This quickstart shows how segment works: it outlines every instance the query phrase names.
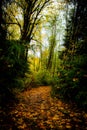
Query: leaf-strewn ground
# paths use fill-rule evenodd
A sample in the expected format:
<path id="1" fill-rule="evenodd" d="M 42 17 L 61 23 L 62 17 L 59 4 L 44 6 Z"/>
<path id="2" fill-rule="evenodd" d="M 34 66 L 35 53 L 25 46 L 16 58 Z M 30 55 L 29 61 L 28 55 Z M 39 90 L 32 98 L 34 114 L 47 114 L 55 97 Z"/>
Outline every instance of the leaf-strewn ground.
<path id="1" fill-rule="evenodd" d="M 0 125 L 1 130 L 38 130 L 64 130 L 68 129 L 73 130 L 86 130 L 87 128 L 87 113 L 86 113 L 83 111 L 79 110 L 73 105 L 72 105 L 65 103 L 59 99 L 53 98 L 50 95 L 51 87 L 49 86 L 40 86 L 42 87 L 34 88 L 33 88 L 30 90 L 25 91 L 21 93 L 19 97 L 20 99 L 20 101 L 16 106 L 10 113 L 11 119 L 9 119 L 9 114 L 7 117 L 8 122 L 7 122 L 3 125 L 7 125 L 5 127 L 1 127 Z M 3 129 L 3 128 L 7 128 L 8 129 Z M 11 121 L 12 119 L 12 123 Z"/>

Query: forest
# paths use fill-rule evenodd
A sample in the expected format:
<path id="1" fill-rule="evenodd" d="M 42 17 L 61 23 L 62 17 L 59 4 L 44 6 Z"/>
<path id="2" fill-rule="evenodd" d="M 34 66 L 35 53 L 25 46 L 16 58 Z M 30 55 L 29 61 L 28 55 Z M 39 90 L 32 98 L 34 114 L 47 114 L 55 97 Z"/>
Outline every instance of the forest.
<path id="1" fill-rule="evenodd" d="M 72 130 L 75 129 L 79 130 L 83 130 L 87 129 L 87 65 L 87 4 L 87 0 L 0 0 L 0 130 L 64 130 L 68 129 Z"/>

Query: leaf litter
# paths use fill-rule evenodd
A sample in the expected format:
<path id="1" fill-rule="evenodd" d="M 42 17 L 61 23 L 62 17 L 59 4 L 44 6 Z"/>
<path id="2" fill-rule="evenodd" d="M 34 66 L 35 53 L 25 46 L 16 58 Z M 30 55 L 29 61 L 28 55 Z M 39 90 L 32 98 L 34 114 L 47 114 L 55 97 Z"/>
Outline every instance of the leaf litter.
<path id="1" fill-rule="evenodd" d="M 50 93 L 51 91 L 51 87 L 49 86 L 41 86 L 37 88 L 31 88 L 33 89 L 22 92 L 18 97 L 20 98 L 20 101 L 16 106 L 11 112 L 12 117 L 17 129 L 20 130 L 64 130 L 68 129 L 72 130 L 76 129 L 77 130 L 87 130 L 87 113 L 83 111 L 77 109 L 76 106 L 71 105 L 66 103 L 60 99 L 56 98 L 52 98 Z M 12 128 L 8 129 L 10 130 Z"/>

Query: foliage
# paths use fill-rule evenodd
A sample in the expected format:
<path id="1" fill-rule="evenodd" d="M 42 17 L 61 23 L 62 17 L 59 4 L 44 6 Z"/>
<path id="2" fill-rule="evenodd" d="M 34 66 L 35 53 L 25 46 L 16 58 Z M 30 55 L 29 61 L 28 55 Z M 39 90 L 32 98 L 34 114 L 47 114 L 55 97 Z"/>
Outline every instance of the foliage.
<path id="1" fill-rule="evenodd" d="M 48 71 L 44 69 L 42 70 L 37 71 L 39 72 L 33 72 L 29 75 L 31 76 L 28 76 L 26 83 L 26 84 L 30 85 L 27 87 L 34 87 L 38 86 L 42 85 L 40 86 L 46 85 L 50 85 L 52 80 L 52 78 L 49 72 L 50 71 Z"/>
<path id="2" fill-rule="evenodd" d="M 28 50 L 30 45 L 31 39 L 32 41 L 35 35 L 35 33 L 37 29 L 37 27 L 41 20 L 42 14 L 41 16 L 41 11 L 47 6 L 50 1 L 51 0 L 32 0 L 34 1 L 28 0 L 29 1 L 23 0 L 25 1 L 21 0 L 16 0 L 8 2 L 8 5 L 6 1 L 6 4 L 4 11 L 5 13 L 6 18 L 5 16 L 5 20 L 7 27 L 8 33 L 7 37 L 10 39 L 22 39 L 20 40 L 24 42 L 23 43 L 26 47 L 26 51 L 25 49 L 26 55 L 26 61 L 28 57 Z M 15 32 L 14 30 L 15 28 Z"/>
<path id="3" fill-rule="evenodd" d="M 81 1 L 77 1 L 77 3 L 76 5 L 74 5 L 74 10 L 70 16 L 70 18 L 68 22 L 67 23 L 67 27 L 66 31 L 65 42 L 64 44 L 65 50 L 64 50 L 60 53 L 60 57 L 62 61 L 61 64 L 61 69 L 60 67 L 61 72 L 59 71 L 58 79 L 56 85 L 53 86 L 54 93 L 57 94 L 59 93 L 60 94 L 62 98 L 75 102 L 81 107 L 85 108 L 86 110 L 87 104 L 87 68 L 87 50 L 86 39 L 87 25 L 85 21 L 86 17 L 87 7 L 85 4 L 86 1 L 84 0 L 84 4 L 83 5 Z M 77 5 L 77 9 L 76 6 Z M 84 18 L 84 22 L 83 20 Z M 85 28 L 84 26 L 85 24 Z M 83 33 L 84 31 L 84 35 Z"/>
<path id="4" fill-rule="evenodd" d="M 48 71 L 44 69 L 42 71 L 41 69 L 38 73 L 37 71 L 36 78 L 36 80 L 37 84 L 42 85 L 50 85 L 52 78 L 49 72 L 50 71 Z"/>
<path id="5" fill-rule="evenodd" d="M 25 73 L 25 71 L 26 73 L 28 69 L 28 65 L 24 59 L 23 57 L 22 59 L 24 48 L 24 47 L 19 44 L 15 41 L 7 41 L 5 42 L 6 44 L 3 50 L 2 51 L 0 61 L 0 95 L 1 99 L 0 97 L 0 102 L 4 102 L 4 100 L 8 99 L 8 103 L 10 99 L 11 100 L 12 100 L 11 95 L 15 95 L 13 94 L 11 93 L 13 93 L 13 89 L 16 88 L 20 89 L 21 91 L 24 87 L 24 83 L 23 80 Z M 6 101 L 5 102 L 6 104 Z"/>
<path id="6" fill-rule="evenodd" d="M 60 70 L 57 78 L 56 76 L 56 81 L 52 88 L 52 94 L 57 96 L 58 93 L 62 99 L 63 98 L 67 100 L 68 102 L 68 100 L 76 102 L 76 103 L 82 107 L 86 107 L 87 105 L 87 95 L 86 97 L 87 93 L 87 87 L 86 89 L 87 79 L 86 74 L 87 72 L 82 69 L 82 71 L 80 67 L 79 68 L 78 66 L 78 61 L 75 62 L 74 60 L 74 63 L 70 63 L 73 64 L 75 64 L 75 66 L 70 67 L 69 64 L 68 62 L 67 68 L 68 67 L 69 67 L 71 68 L 69 69 L 61 69 L 61 72 Z M 82 64 L 79 65 L 80 66 Z"/>

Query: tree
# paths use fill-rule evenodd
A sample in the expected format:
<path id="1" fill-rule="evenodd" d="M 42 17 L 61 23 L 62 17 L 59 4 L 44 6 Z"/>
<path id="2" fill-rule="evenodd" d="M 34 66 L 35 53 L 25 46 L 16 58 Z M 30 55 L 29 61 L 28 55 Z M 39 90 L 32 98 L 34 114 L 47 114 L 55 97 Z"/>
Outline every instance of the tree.
<path id="1" fill-rule="evenodd" d="M 7 18 L 5 17 L 6 15 L 7 4 L 8 6 L 10 1 L 9 2 L 5 1 L 1 3 L 0 4 L 1 4 L 1 8 L 0 9 L 2 13 L 1 12 L 0 18 L 1 16 L 0 27 L 0 42 L 1 40 L 0 49 L 0 85 L 1 89 L 5 92 L 5 90 L 7 90 L 11 91 L 13 88 L 14 87 L 19 86 L 18 84 L 18 80 L 23 78 L 28 69 L 28 63 L 26 61 L 24 56 L 25 52 L 25 48 L 22 43 L 21 45 L 20 42 L 21 41 L 11 40 L 11 39 L 9 40 L 7 36 L 8 35 L 7 22 L 9 22 Z M 5 93 L 4 94 L 5 96 Z"/>
<path id="2" fill-rule="evenodd" d="M 87 105 L 87 90 L 86 86 L 87 82 L 87 67 L 86 69 L 87 61 L 87 50 L 86 39 L 87 25 L 85 21 L 87 20 L 87 11 L 86 0 L 82 1 L 78 1 L 74 0 L 76 1 L 72 1 L 73 6 L 73 10 L 69 13 L 71 13 L 70 17 L 67 22 L 67 29 L 65 38 L 65 42 L 64 44 L 65 50 L 61 53 L 60 58 L 62 59 L 62 63 L 61 66 L 62 66 L 61 71 L 59 78 L 60 78 L 58 84 L 60 84 L 61 89 L 60 92 L 62 96 L 66 97 L 66 99 L 69 99 L 74 101 L 81 106 L 85 108 Z M 62 86 L 61 84 L 62 82 Z"/>
<path id="3" fill-rule="evenodd" d="M 54 55 L 54 51 L 56 44 L 56 25 L 57 17 L 55 15 L 54 18 L 51 22 L 50 25 L 52 28 L 51 32 L 52 30 L 51 34 L 52 32 L 49 42 L 50 42 L 49 49 L 49 54 L 48 58 L 47 69 L 49 69 L 49 71 L 52 67 L 52 63 Z"/>
<path id="4" fill-rule="evenodd" d="M 13 25 L 17 25 L 19 27 L 21 36 L 20 37 L 21 42 L 22 40 L 22 45 L 23 43 L 26 47 L 26 51 L 25 49 L 26 57 L 25 56 L 26 60 L 28 55 L 28 50 L 29 44 L 33 38 L 34 37 L 34 33 L 37 28 L 37 26 L 39 23 L 42 16 L 40 15 L 42 14 L 40 14 L 43 9 L 47 6 L 50 1 L 50 0 L 25 0 L 26 1 L 20 0 L 13 0 L 15 1 L 11 1 L 11 2 L 8 7 L 9 7 L 9 10 L 5 12 L 8 14 L 9 14 L 9 22 L 7 24 Z M 12 8 L 10 7 L 14 7 L 14 11 Z M 20 21 L 22 18 L 22 24 Z M 21 19 L 18 18 L 22 17 L 21 18 Z M 19 12 L 21 13 L 18 13 Z"/>

